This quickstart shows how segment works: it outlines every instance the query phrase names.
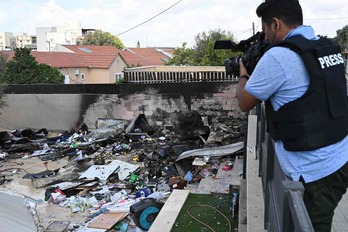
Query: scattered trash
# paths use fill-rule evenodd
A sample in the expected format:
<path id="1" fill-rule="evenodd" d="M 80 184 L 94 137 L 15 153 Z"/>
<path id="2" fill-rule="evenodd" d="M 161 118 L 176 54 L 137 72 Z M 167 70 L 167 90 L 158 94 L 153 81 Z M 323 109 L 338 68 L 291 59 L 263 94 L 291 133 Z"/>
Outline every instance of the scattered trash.
<path id="1" fill-rule="evenodd" d="M 192 171 L 191 173 L 190 171 L 188 172 L 187 173 L 184 177 L 184 181 L 185 180 L 188 182 L 192 181 L 193 177 Z"/>
<path id="2" fill-rule="evenodd" d="M 107 208 L 101 208 L 95 211 L 91 212 L 90 211 L 89 217 L 92 218 L 96 217 L 97 216 L 108 211 Z"/>
<path id="3" fill-rule="evenodd" d="M 236 187 L 232 187 L 232 196 L 230 210 L 231 210 L 232 218 L 235 219 L 237 218 L 239 209 L 239 189 Z"/>
<path id="4" fill-rule="evenodd" d="M 137 198 L 140 197 L 147 197 L 152 193 L 150 189 L 146 187 L 146 188 L 139 189 L 136 193 L 137 194 L 135 194 Z"/>
<path id="5" fill-rule="evenodd" d="M 25 179 L 26 178 L 30 179 L 39 178 L 43 178 L 54 175 L 55 173 L 55 172 L 50 170 L 46 170 L 38 173 L 28 173 L 22 177 Z"/>
<path id="6" fill-rule="evenodd" d="M 151 127 L 143 113 L 130 122 L 114 119 L 97 119 L 95 130 L 91 130 L 83 123 L 77 131 L 50 134 L 45 128 L 35 131 L 28 128 L 11 131 L 0 131 L 0 159 L 3 165 L 11 159 L 20 159 L 25 162 L 35 159 L 41 160 L 42 172 L 32 173 L 18 167 L 21 163 L 15 163 L 16 168 L 5 168 L 0 171 L 0 185 L 4 185 L 11 181 L 7 176 L 23 174 L 22 178 L 30 180 L 35 188 L 45 188 L 44 200 L 35 200 L 35 204 L 54 204 L 58 207 L 70 209 L 73 214 L 85 213 L 87 216 L 85 224 L 75 224 L 68 221 L 53 221 L 44 231 L 102 231 L 116 229 L 123 231 L 139 231 L 148 230 L 162 207 L 166 199 L 174 189 L 186 189 L 215 177 L 220 169 L 226 172 L 234 169 L 234 159 L 229 158 L 240 154 L 243 148 L 243 136 L 241 119 L 226 119 L 216 120 L 215 125 L 208 116 L 202 117 L 195 111 L 167 113 L 168 119 Z M 53 170 L 51 162 L 63 159 L 68 159 L 68 164 Z M 222 179 L 217 178 L 220 184 L 224 184 Z"/>

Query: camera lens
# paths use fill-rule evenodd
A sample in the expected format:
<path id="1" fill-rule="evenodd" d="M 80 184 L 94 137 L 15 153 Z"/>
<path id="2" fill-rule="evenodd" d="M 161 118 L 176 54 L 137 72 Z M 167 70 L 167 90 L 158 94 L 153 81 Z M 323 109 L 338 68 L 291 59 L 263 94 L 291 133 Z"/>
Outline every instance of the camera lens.
<path id="1" fill-rule="evenodd" d="M 238 57 L 229 58 L 225 60 L 225 62 L 226 74 L 229 75 L 237 76 L 239 75 L 240 65 L 239 67 L 239 62 L 241 58 L 240 56 L 236 56 Z"/>

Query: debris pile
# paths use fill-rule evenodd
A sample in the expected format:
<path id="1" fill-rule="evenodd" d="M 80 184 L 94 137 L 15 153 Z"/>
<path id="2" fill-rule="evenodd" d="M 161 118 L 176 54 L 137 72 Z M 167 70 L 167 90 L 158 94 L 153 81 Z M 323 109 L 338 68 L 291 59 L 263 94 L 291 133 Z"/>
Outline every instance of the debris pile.
<path id="1" fill-rule="evenodd" d="M 195 188 L 196 192 L 209 193 L 210 189 L 205 192 L 203 183 L 208 177 L 215 178 L 219 177 L 218 171 L 222 170 L 226 173 L 232 170 L 235 162 L 242 155 L 244 130 L 242 118 L 217 118 L 214 122 L 208 117 L 202 117 L 195 111 L 169 113 L 167 122 L 159 122 L 154 126 L 150 126 L 145 116 L 141 114 L 131 122 L 123 120 L 111 119 L 97 119 L 95 129 L 91 131 L 84 123 L 78 131 L 58 133 L 49 132 L 44 128 L 36 131 L 29 128 L 0 132 L 0 185 L 5 185 L 11 181 L 11 176 L 24 173 L 18 168 L 6 168 L 1 170 L 1 166 L 10 160 L 26 160 L 37 156 L 45 166 L 45 170 L 38 173 L 25 173 L 22 178 L 30 179 L 36 189 L 44 188 L 46 193 L 42 197 L 47 203 L 70 209 L 72 213 L 87 213 L 86 224 L 78 224 L 71 222 L 53 222 L 46 229 L 46 232 L 58 227 L 63 231 L 139 231 L 148 230 L 151 225 L 151 220 L 145 222 L 139 219 L 138 213 L 148 207 L 152 209 L 151 214 L 157 215 L 165 201 L 173 189 Z M 54 170 L 50 170 L 50 163 L 61 159 L 68 159 L 68 164 Z M 230 183 L 224 183 L 224 187 L 228 189 Z"/>

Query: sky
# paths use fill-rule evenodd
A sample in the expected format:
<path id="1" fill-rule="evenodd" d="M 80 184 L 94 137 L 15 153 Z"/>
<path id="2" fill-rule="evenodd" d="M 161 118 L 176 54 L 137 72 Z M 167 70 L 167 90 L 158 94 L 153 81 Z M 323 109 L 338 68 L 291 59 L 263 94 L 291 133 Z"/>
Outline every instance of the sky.
<path id="1" fill-rule="evenodd" d="M 260 19 L 256 15 L 255 10 L 262 0 L 5 0 L 0 0 L 0 32 L 24 32 L 35 36 L 36 27 L 46 27 L 63 26 L 70 22 L 79 21 L 83 29 L 97 29 L 118 36 L 126 47 L 136 47 L 139 40 L 141 47 L 180 47 L 185 41 L 188 47 L 192 47 L 195 43 L 195 36 L 203 32 L 220 29 L 233 34 L 237 41 L 249 38 L 253 32 L 253 24 L 256 31 L 261 31 Z M 348 25 L 348 5 L 345 0 L 300 0 L 303 11 L 305 25 L 312 25 L 317 34 L 336 37 L 336 31 Z"/>

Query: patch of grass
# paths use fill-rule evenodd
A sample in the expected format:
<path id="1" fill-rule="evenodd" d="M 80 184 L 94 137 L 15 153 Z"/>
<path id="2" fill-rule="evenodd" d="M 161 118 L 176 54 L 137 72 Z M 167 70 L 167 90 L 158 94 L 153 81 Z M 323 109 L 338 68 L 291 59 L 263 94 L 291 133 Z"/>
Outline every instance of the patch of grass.
<path id="1" fill-rule="evenodd" d="M 171 231 L 174 232 L 206 232 L 211 231 L 222 232 L 235 231 L 232 229 L 237 227 L 237 222 L 232 220 L 231 212 L 230 207 L 231 198 L 229 194 L 189 194 L 189 195 L 179 214 L 177 219 Z M 206 226 L 200 223 L 190 216 L 191 215 L 200 221 L 206 224 Z M 228 218 L 230 225 L 225 217 L 218 213 L 220 212 Z M 231 224 L 232 228 L 229 228 Z"/>

